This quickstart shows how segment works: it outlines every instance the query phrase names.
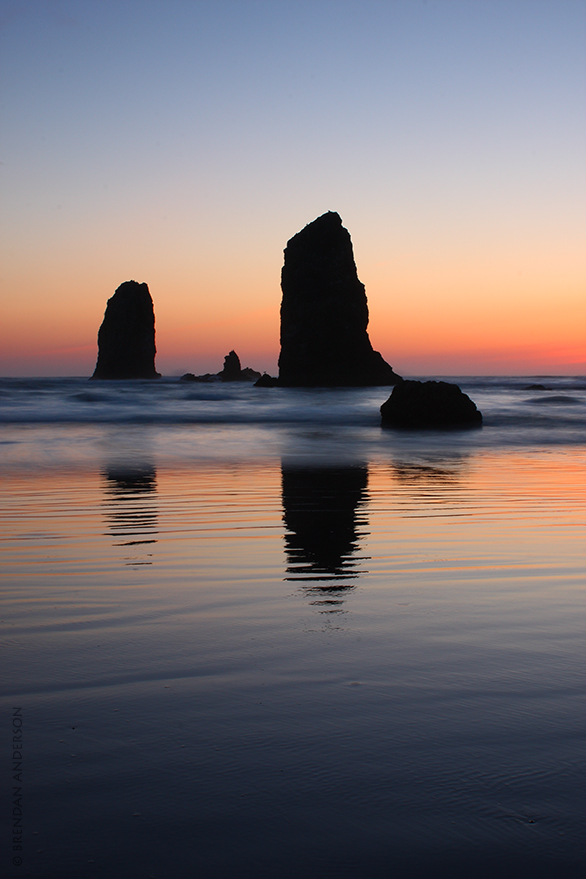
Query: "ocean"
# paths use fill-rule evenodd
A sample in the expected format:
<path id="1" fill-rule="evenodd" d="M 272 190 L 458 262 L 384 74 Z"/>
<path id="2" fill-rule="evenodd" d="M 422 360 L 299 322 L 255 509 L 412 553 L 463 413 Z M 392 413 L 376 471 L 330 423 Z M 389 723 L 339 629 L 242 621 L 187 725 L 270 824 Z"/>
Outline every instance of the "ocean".
<path id="1" fill-rule="evenodd" d="M 584 726 L 586 459 L 586 377 L 452 377 L 484 413 L 482 429 L 419 432 L 381 428 L 379 409 L 391 389 L 263 389 L 247 384 L 89 381 L 84 378 L 0 379 L 0 426 L 3 679 L 0 710 L 3 747 L 2 875 L 42 879 L 85 877 L 383 879 L 450 877 L 569 879 L 585 876 Z"/>

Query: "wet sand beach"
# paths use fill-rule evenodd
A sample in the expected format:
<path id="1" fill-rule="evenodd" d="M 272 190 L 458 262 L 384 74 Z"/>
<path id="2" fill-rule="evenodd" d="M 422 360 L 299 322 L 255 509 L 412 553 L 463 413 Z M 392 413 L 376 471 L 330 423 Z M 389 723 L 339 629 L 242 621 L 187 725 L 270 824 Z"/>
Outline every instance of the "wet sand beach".
<path id="1" fill-rule="evenodd" d="M 584 875 L 583 736 L 586 446 L 577 440 L 584 390 L 570 392 L 579 401 L 551 416 L 550 443 L 544 441 L 543 403 L 534 403 L 535 423 L 508 439 L 499 419 L 515 394 L 520 402 L 532 394 L 502 386 L 475 393 L 486 416 L 482 431 L 426 436 L 383 431 L 371 415 L 373 391 L 330 394 L 335 418 L 322 418 L 324 397 L 314 393 L 314 417 L 293 393 L 273 396 L 273 412 L 288 406 L 288 417 L 269 421 L 264 396 L 237 422 L 208 415 L 198 423 L 90 419 L 6 420 L 2 430 L 2 622 L 5 664 L 1 706 L 6 738 L 15 707 L 22 718 L 22 864 L 17 875 L 31 877 L 288 877 L 493 876 L 578 877 Z M 239 389 L 230 404 L 226 388 L 219 404 L 244 414 L 253 389 Z"/>

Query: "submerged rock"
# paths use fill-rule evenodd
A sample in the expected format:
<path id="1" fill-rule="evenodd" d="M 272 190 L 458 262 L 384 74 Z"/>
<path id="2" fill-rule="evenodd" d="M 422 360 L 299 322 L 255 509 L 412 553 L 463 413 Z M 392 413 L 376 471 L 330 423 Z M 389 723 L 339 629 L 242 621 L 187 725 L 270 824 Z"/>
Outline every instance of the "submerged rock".
<path id="1" fill-rule="evenodd" d="M 180 377 L 180 381 L 185 382 L 196 382 L 205 383 L 218 382 L 219 380 L 218 374 L 212 374 L 208 373 L 201 375 L 196 375 L 192 373 L 186 373 Z"/>
<path id="2" fill-rule="evenodd" d="M 98 359 L 92 379 L 153 379 L 161 376 L 155 369 L 155 323 L 153 303 L 147 284 L 131 280 L 120 285 L 108 301 L 103 321 L 98 332 Z"/>
<path id="3" fill-rule="evenodd" d="M 281 349 L 279 360 L 279 384 L 283 386 L 362 386 L 393 385 L 400 379 L 379 353 L 373 350 L 367 333 L 368 309 L 364 285 L 358 279 L 350 236 L 337 213 L 329 211 L 312 222 L 287 242 L 282 272 Z"/>
<path id="4" fill-rule="evenodd" d="M 482 416 L 475 404 L 456 384 L 440 381 L 420 381 L 404 380 L 396 384 L 390 397 L 381 407 L 382 425 L 409 428 L 427 428 L 477 426 L 482 425 Z"/>
<path id="5" fill-rule="evenodd" d="M 278 378 L 272 376 L 265 372 L 264 372 L 260 378 L 255 382 L 255 387 L 274 387 L 278 386 L 279 382 Z"/>

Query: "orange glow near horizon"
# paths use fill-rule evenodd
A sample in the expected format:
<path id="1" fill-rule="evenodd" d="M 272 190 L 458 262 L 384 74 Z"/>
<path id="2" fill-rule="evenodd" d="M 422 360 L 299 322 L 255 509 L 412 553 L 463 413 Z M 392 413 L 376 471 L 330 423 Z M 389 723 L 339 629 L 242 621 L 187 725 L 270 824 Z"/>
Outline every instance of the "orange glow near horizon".
<path id="1" fill-rule="evenodd" d="M 218 243 L 205 238 L 187 263 L 177 240 L 166 250 L 153 252 L 129 239 L 129 260 L 116 250 L 105 265 L 93 264 L 88 243 L 74 252 L 68 264 L 54 264 L 46 251 L 37 264 L 27 265 L 24 252 L 4 274 L 5 286 L 13 292 L 4 304 L 0 348 L 0 375 L 92 375 L 97 355 L 97 334 L 108 299 L 122 281 L 132 279 L 148 283 L 155 304 L 157 367 L 162 374 L 217 372 L 229 350 L 236 349 L 243 365 L 276 374 L 279 349 L 280 272 L 286 235 L 278 229 L 261 248 L 252 231 L 233 251 L 230 264 L 218 252 Z M 585 267 L 578 247 L 572 254 L 556 248 L 537 257 L 532 251 L 495 246 L 490 258 L 477 246 L 463 255 L 446 249 L 426 250 L 424 246 L 380 260 L 381 243 L 361 230 L 354 243 L 359 277 L 366 286 L 370 314 L 369 333 L 372 344 L 400 375 L 586 373 L 586 322 Z"/>
<path id="2" fill-rule="evenodd" d="M 415 290 L 401 298 L 393 297 L 392 303 L 375 288 L 369 299 L 370 316 L 369 333 L 372 344 L 399 373 L 416 374 L 580 373 L 586 371 L 585 316 L 583 305 L 568 314 L 530 306 L 524 295 L 509 303 L 461 302 L 456 306 L 439 296 L 430 298 Z M 219 294 L 213 297 L 220 309 L 214 314 L 209 302 L 203 307 L 186 295 L 169 302 L 157 296 L 155 285 L 149 285 L 155 301 L 157 368 L 164 373 L 219 371 L 225 355 L 234 348 L 244 365 L 276 374 L 279 345 L 279 319 L 280 291 L 275 284 L 270 296 L 255 302 L 247 290 L 238 304 Z M 81 308 L 70 312 L 65 321 L 43 306 L 36 309 L 36 320 L 20 327 L 17 315 L 5 314 L 0 374 L 8 375 L 84 375 L 93 372 L 97 354 L 97 334 L 108 295 L 98 304 L 96 295 Z"/>

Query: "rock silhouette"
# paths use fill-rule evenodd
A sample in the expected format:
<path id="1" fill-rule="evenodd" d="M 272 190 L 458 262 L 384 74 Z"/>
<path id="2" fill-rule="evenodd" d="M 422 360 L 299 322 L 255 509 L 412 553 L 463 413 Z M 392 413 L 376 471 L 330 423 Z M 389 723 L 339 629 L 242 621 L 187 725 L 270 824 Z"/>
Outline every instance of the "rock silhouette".
<path id="1" fill-rule="evenodd" d="M 379 353 L 373 350 L 367 333 L 368 309 L 364 285 L 358 279 L 350 235 L 336 212 L 327 212 L 308 225 L 287 242 L 282 272 L 281 349 L 279 360 L 279 385 L 284 386 L 362 386 L 393 385 L 400 379 Z"/>
<path id="2" fill-rule="evenodd" d="M 279 381 L 277 377 L 274 377 L 265 372 L 261 376 L 255 383 L 254 387 L 275 387 L 279 385 Z"/>
<path id="3" fill-rule="evenodd" d="M 236 381 L 240 380 L 242 370 L 240 360 L 234 349 L 224 358 L 224 363 L 222 371 L 219 374 L 220 379 L 225 382 L 228 381 Z"/>
<path id="4" fill-rule="evenodd" d="M 241 363 L 237 353 L 233 350 L 225 356 L 223 368 L 219 373 L 212 374 L 208 373 L 201 375 L 195 375 L 191 373 L 187 373 L 181 376 L 181 381 L 206 383 L 217 382 L 230 382 L 234 381 L 245 382 L 255 382 L 261 378 L 261 373 L 249 367 L 241 368 Z"/>
<path id="5" fill-rule="evenodd" d="M 103 321 L 98 332 L 98 359 L 92 379 L 153 379 L 161 376 L 155 369 L 155 323 L 153 303 L 147 284 L 131 280 L 120 285 L 108 301 Z"/>
<path id="6" fill-rule="evenodd" d="M 381 407 L 382 425 L 407 428 L 430 428 L 480 426 L 482 422 L 482 416 L 473 401 L 456 384 L 440 381 L 423 381 L 403 380 L 396 384 L 390 397 Z"/>
<path id="7" fill-rule="evenodd" d="M 236 353 L 233 349 L 224 359 L 224 363 L 222 371 L 218 374 L 221 381 L 225 382 L 236 381 L 256 381 L 261 378 L 261 373 L 249 367 L 242 368 L 240 360 Z"/>

